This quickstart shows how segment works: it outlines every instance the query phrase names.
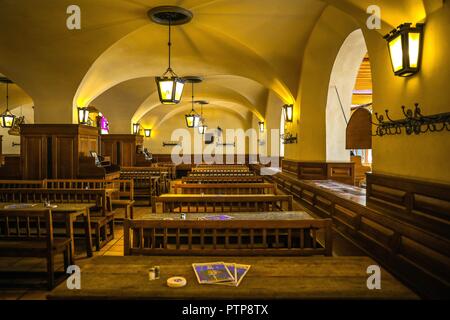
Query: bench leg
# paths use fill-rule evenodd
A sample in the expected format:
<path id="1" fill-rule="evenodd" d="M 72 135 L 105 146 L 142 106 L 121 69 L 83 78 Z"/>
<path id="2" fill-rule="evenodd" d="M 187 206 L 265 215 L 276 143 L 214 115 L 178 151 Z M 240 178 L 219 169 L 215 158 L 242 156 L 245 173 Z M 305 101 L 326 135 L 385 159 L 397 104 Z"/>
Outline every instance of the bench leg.
<path id="1" fill-rule="evenodd" d="M 70 248 L 70 244 L 69 246 L 67 246 L 63 253 L 64 261 L 64 272 L 66 272 L 69 266 L 73 264 L 72 259 L 70 252 L 71 252 Z"/>
<path id="2" fill-rule="evenodd" d="M 47 274 L 48 286 L 49 290 L 51 290 L 53 289 L 55 285 L 54 270 L 54 256 L 52 252 L 47 258 Z"/>
<path id="3" fill-rule="evenodd" d="M 109 221 L 110 233 L 110 239 L 114 239 L 114 219 L 111 219 L 110 223 Z"/>
<path id="4" fill-rule="evenodd" d="M 130 218 L 131 219 L 135 218 L 134 217 L 134 208 L 131 204 L 131 206 L 129 206 Z"/>
<path id="5" fill-rule="evenodd" d="M 96 224 L 95 229 L 96 239 L 95 241 L 96 251 L 100 251 L 101 241 L 101 234 L 100 225 L 98 224 Z"/>

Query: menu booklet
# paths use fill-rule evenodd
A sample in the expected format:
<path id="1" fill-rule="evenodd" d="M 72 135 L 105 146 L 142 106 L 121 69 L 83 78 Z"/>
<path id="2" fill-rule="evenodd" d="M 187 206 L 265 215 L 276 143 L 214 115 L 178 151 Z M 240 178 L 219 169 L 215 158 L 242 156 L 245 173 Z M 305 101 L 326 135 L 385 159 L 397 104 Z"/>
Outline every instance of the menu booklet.
<path id="1" fill-rule="evenodd" d="M 232 263 L 216 262 L 211 263 L 201 263 L 192 265 L 198 281 L 201 284 L 218 284 L 232 286 L 238 287 L 244 277 L 250 268 L 250 265 L 245 265 Z"/>

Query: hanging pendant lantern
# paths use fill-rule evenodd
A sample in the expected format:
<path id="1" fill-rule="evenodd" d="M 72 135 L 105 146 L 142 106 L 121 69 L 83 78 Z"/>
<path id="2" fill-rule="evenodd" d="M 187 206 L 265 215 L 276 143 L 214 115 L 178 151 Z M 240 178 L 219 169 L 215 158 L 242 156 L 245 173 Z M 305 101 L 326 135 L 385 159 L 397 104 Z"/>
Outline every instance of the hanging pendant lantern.
<path id="1" fill-rule="evenodd" d="M 9 84 L 13 82 L 9 79 L 3 78 L 2 77 L 1 82 L 6 83 L 6 108 L 5 112 L 0 115 L 1 121 L 1 127 L 6 128 L 12 128 L 14 125 L 14 121 L 15 123 L 16 116 L 12 114 L 9 110 Z"/>
<path id="2" fill-rule="evenodd" d="M 148 13 L 149 18 L 156 23 L 168 26 L 169 35 L 168 46 L 169 50 L 168 59 L 168 67 L 165 73 L 160 77 L 155 78 L 160 101 L 163 104 L 168 104 L 168 105 L 180 103 L 184 89 L 185 81 L 176 74 L 171 67 L 171 48 L 172 44 L 171 35 L 171 27 L 174 25 L 181 25 L 189 22 L 193 16 L 191 12 L 182 8 L 174 6 L 163 6 L 151 9 Z"/>

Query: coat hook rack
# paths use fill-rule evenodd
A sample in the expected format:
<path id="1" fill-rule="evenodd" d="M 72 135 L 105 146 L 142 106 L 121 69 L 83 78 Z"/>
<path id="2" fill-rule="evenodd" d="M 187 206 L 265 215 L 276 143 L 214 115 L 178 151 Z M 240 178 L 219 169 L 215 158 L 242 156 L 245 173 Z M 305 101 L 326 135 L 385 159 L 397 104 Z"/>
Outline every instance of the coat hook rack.
<path id="1" fill-rule="evenodd" d="M 405 118 L 397 120 L 392 119 L 389 114 L 389 110 L 385 110 L 385 116 L 374 113 L 378 123 L 373 123 L 376 127 L 376 132 L 372 136 L 380 136 L 378 137 L 393 135 L 401 135 L 404 129 L 407 135 L 417 134 L 417 135 L 429 132 L 441 132 L 445 130 L 450 131 L 450 112 L 426 116 L 422 115 L 421 110 L 417 102 L 414 109 L 408 109 L 404 106 L 402 106 L 402 111 Z"/>
<path id="2" fill-rule="evenodd" d="M 297 144 L 298 142 L 298 135 L 297 133 L 294 137 L 292 133 L 286 133 L 281 135 L 282 143 L 285 144 Z"/>

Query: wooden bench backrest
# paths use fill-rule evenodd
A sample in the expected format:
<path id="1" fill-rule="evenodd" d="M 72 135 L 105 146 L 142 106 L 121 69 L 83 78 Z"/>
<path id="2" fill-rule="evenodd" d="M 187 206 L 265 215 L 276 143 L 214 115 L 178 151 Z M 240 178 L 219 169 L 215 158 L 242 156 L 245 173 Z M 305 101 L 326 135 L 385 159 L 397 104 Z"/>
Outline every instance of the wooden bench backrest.
<path id="1" fill-rule="evenodd" d="M 225 177 L 218 177 L 205 176 L 201 177 L 183 177 L 182 179 L 182 183 L 264 183 L 264 178 L 261 176 L 253 176 Z"/>
<path id="2" fill-rule="evenodd" d="M 25 203 L 43 203 L 46 199 L 52 203 L 95 203 L 100 209 L 104 216 L 106 213 L 106 189 L 0 189 L 0 202 Z"/>
<path id="3" fill-rule="evenodd" d="M 239 172 L 230 171 L 226 172 L 203 172 L 199 171 L 201 172 L 190 172 L 188 173 L 188 177 L 242 177 L 255 176 L 255 173 L 251 172 L 243 172 L 245 171 Z"/>
<path id="4" fill-rule="evenodd" d="M 285 210 L 292 211 L 293 205 L 293 197 L 289 195 L 261 195 L 253 196 L 251 195 L 237 196 L 230 195 L 225 197 L 204 197 L 200 195 L 194 195 L 187 197 L 180 197 L 174 194 L 173 196 L 153 197 L 152 204 L 152 211 L 156 213 L 156 203 L 162 203 L 163 208 L 163 212 L 248 212 L 258 212 L 281 211 Z"/>
<path id="5" fill-rule="evenodd" d="M 255 255 L 298 256 L 321 255 L 332 256 L 332 223 L 330 219 L 304 220 L 272 220 L 268 221 L 256 220 L 252 221 L 240 220 L 212 221 L 204 220 L 200 221 L 184 220 L 124 220 L 124 255 L 208 255 L 218 256 L 229 255 L 248 256 Z M 324 242 L 322 246 L 318 241 L 318 232 L 324 232 Z"/>
<path id="6" fill-rule="evenodd" d="M 51 210 L 47 209 L 37 210 L 28 210 L 6 210 L 0 212 L 0 240 L 12 240 L 17 241 L 21 240 L 25 241 L 32 240 L 46 240 L 47 244 L 47 248 L 51 249 L 53 246 L 53 227 Z M 45 223 L 45 228 L 40 227 Z"/>
<path id="7" fill-rule="evenodd" d="M 276 194 L 276 184 L 266 183 L 259 183 L 250 184 L 244 183 L 240 184 L 240 183 L 235 184 L 231 183 L 225 183 L 221 184 L 177 184 L 173 186 L 175 194 L 179 193 L 184 194 Z"/>
<path id="8" fill-rule="evenodd" d="M 193 172 L 213 173 L 218 172 L 239 172 L 237 173 L 244 172 L 248 172 L 250 171 L 249 168 L 245 167 L 241 168 L 210 168 L 194 167 L 190 170 Z"/>
<path id="9" fill-rule="evenodd" d="M 45 179 L 44 182 L 44 187 L 50 189 L 116 189 L 119 197 L 122 198 L 128 198 L 133 201 L 134 197 L 134 183 L 133 179 L 125 180 L 115 180 L 93 179 Z"/>
<path id="10" fill-rule="evenodd" d="M 45 183 L 41 180 L 0 180 L 0 189 L 27 188 L 33 188 L 31 189 L 39 188 L 43 188 Z"/>

